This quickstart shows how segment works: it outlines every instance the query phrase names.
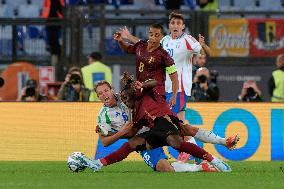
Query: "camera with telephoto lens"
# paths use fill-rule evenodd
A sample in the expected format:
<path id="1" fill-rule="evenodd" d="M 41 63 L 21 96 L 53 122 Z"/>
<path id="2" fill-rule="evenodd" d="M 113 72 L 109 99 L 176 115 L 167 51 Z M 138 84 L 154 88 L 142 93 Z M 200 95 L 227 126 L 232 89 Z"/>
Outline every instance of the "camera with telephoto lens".
<path id="1" fill-rule="evenodd" d="M 25 93 L 25 97 L 30 97 L 35 96 L 36 92 L 37 85 L 37 81 L 34 79 L 29 79 L 28 81 L 27 79 Z"/>
<path id="2" fill-rule="evenodd" d="M 199 75 L 197 79 L 199 83 L 206 83 L 207 81 L 207 77 L 204 75 L 200 75 L 200 77 Z"/>
<path id="3" fill-rule="evenodd" d="M 0 89 L 4 84 L 5 82 L 3 78 L 1 76 L 0 78 Z"/>
<path id="4" fill-rule="evenodd" d="M 70 82 L 72 84 L 81 84 L 82 82 L 81 76 L 77 74 L 73 74 L 75 73 L 71 74 L 70 79 L 69 83 Z"/>
<path id="5" fill-rule="evenodd" d="M 27 89 L 26 87 L 25 96 L 26 97 L 31 97 L 35 96 L 36 92 L 34 87 L 28 87 Z"/>

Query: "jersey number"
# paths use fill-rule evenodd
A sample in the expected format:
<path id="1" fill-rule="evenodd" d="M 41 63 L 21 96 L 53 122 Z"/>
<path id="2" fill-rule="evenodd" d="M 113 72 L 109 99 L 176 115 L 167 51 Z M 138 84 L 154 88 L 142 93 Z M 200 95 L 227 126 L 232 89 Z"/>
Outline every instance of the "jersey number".
<path id="1" fill-rule="evenodd" d="M 139 69 L 138 68 L 139 72 L 143 72 L 144 68 L 144 63 L 140 62 Z"/>
<path id="2" fill-rule="evenodd" d="M 173 57 L 173 49 L 167 49 L 168 54 L 172 57 Z"/>
<path id="3" fill-rule="evenodd" d="M 124 113 L 123 111 L 122 115 L 124 122 L 127 122 L 128 121 L 128 117 L 125 111 Z"/>

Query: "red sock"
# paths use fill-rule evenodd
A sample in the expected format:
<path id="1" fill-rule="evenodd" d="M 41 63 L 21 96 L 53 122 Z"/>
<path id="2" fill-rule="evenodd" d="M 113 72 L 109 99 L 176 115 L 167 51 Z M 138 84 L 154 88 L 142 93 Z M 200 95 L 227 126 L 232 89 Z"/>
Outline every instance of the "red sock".
<path id="1" fill-rule="evenodd" d="M 127 157 L 133 150 L 130 147 L 129 143 L 127 142 L 123 144 L 120 148 L 108 155 L 103 158 L 100 159 L 101 163 L 105 166 L 108 165 L 121 161 Z"/>
<path id="2" fill-rule="evenodd" d="M 199 158 L 200 159 L 206 160 L 210 162 L 214 159 L 213 158 L 212 155 L 207 152 L 203 149 L 192 143 L 187 142 L 183 141 L 179 149 L 176 149 L 180 152 L 185 152 L 194 156 L 195 157 Z"/>

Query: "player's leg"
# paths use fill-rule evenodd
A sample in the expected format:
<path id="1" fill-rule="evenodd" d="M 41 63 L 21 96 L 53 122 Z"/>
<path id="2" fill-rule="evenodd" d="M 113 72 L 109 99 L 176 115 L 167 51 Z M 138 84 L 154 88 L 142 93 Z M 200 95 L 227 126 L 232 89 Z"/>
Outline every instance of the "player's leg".
<path id="1" fill-rule="evenodd" d="M 176 117 L 172 116 L 166 116 L 162 117 L 159 117 L 155 119 L 155 123 L 153 129 L 152 127 L 152 132 L 155 137 L 154 140 L 152 137 L 145 140 L 151 145 L 151 146 L 155 148 L 155 146 L 167 144 L 180 152 L 185 152 L 194 156 L 201 159 L 206 160 L 214 165 L 221 171 L 231 171 L 231 168 L 226 164 L 217 158 L 213 156 L 203 149 L 194 144 L 187 142 L 185 142 L 179 134 L 179 121 Z"/>
<path id="2" fill-rule="evenodd" d="M 149 150 L 145 150 L 141 152 L 140 153 L 145 163 L 154 170 L 160 172 L 190 172 L 205 171 L 209 171 L 209 166 L 207 166 L 192 164 L 177 162 L 169 163 L 168 158 L 164 152 L 164 151 L 162 147 L 160 147 L 155 149 Z"/>
<path id="3" fill-rule="evenodd" d="M 145 163 L 154 170 L 156 171 L 163 172 L 174 172 L 174 168 L 171 165 L 167 160 L 168 157 L 165 154 L 162 147 L 161 147 L 150 150 L 145 150 L 140 152 L 140 154 L 142 157 Z"/>
<path id="4" fill-rule="evenodd" d="M 217 144 L 223 145 L 232 150 L 233 149 L 234 149 L 238 142 L 240 138 L 238 134 L 236 134 L 226 139 L 217 135 L 212 131 L 209 131 L 205 129 L 192 126 L 188 124 L 181 124 L 182 131 L 184 135 L 189 136 L 187 135 L 192 136 L 202 142 L 206 143 Z"/>
<path id="5" fill-rule="evenodd" d="M 185 116 L 186 103 L 189 98 L 190 97 L 186 95 L 184 91 L 180 91 L 182 92 L 178 92 L 176 99 L 176 104 L 172 107 L 172 111 L 177 114 L 178 118 L 184 122 L 182 123 L 186 123 Z M 178 160 L 178 161 L 185 162 L 189 160 L 190 154 L 189 154 L 182 152 L 183 153 L 179 153 Z M 196 142 L 194 138 L 192 138 L 192 135 L 186 135 L 188 136 L 184 136 L 184 140 L 187 141 L 189 141 L 195 144 L 196 144 Z M 172 93 L 166 93 L 166 96 L 167 104 L 172 96 Z"/>
<path id="6" fill-rule="evenodd" d="M 177 135 L 169 135 L 166 140 L 167 140 L 168 144 L 180 152 L 185 152 L 194 156 L 201 159 L 206 160 L 209 162 L 210 162 L 219 170 L 223 172 L 230 172 L 231 170 L 231 168 L 225 163 L 216 157 L 213 156 L 209 153 L 203 149 L 194 144 L 187 142 L 183 141 L 181 137 Z"/>
<path id="7" fill-rule="evenodd" d="M 131 138 L 128 142 L 124 143 L 120 148 L 108 155 L 100 159 L 96 160 L 92 160 L 85 156 L 86 157 L 82 157 L 82 162 L 83 160 L 86 165 L 94 171 L 98 171 L 99 170 L 104 166 L 105 166 L 122 161 L 124 159 L 132 152 L 136 150 L 137 151 L 145 150 L 146 148 L 146 142 L 144 138 L 138 136 L 134 136 L 136 137 Z"/>

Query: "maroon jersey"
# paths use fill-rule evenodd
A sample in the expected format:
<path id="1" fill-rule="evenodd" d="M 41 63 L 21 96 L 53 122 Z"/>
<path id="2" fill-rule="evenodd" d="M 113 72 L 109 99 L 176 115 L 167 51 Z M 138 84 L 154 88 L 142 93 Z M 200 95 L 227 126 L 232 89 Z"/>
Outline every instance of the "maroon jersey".
<path id="1" fill-rule="evenodd" d="M 157 81 L 157 85 L 155 88 L 158 93 L 162 95 L 165 95 L 165 87 L 166 71 L 166 67 L 168 67 L 174 64 L 173 60 L 170 56 L 161 46 L 154 50 L 155 51 L 149 52 L 147 50 L 147 42 L 141 40 L 134 45 L 130 45 L 127 50 L 128 53 L 136 54 L 136 79 L 141 82 L 143 82 L 146 80 L 150 79 L 154 79 Z"/>
<path id="2" fill-rule="evenodd" d="M 170 107 L 167 103 L 164 97 L 157 92 L 156 89 L 149 89 L 151 90 L 147 90 L 143 91 L 140 95 L 137 95 L 137 98 L 135 102 L 133 114 L 133 119 L 135 126 L 140 127 L 144 126 L 153 127 L 153 121 L 155 117 L 161 117 L 165 115 L 170 115 L 178 117 L 177 116 L 177 115 L 171 111 Z"/>

